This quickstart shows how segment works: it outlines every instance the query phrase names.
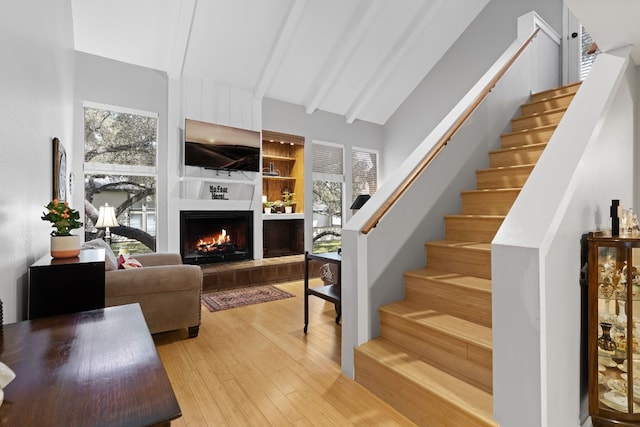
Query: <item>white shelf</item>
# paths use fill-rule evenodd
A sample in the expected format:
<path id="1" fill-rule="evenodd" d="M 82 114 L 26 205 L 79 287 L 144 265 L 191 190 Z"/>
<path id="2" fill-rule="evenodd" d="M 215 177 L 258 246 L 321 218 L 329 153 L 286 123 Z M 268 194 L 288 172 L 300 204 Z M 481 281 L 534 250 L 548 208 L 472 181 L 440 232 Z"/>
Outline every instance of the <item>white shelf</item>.
<path id="1" fill-rule="evenodd" d="M 185 176 L 181 176 L 179 180 L 182 182 L 210 182 L 220 184 L 218 183 L 239 184 L 251 184 L 252 186 L 256 182 L 251 180 L 245 179 L 237 179 L 220 176 L 221 177 L 203 177 Z"/>
<path id="2" fill-rule="evenodd" d="M 304 219 L 304 213 L 294 213 L 290 214 L 276 213 L 273 213 L 269 214 L 263 214 L 263 220 L 283 220 L 300 219 Z"/>

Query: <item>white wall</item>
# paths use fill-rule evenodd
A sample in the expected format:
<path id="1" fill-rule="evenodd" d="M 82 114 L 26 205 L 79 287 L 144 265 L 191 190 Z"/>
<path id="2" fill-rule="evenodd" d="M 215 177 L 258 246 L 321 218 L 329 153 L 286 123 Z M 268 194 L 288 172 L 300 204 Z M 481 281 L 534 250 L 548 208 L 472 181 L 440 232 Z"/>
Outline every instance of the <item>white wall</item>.
<path id="1" fill-rule="evenodd" d="M 74 64 L 71 4 L 69 0 L 52 0 L 47 2 L 17 1 L 0 1 L 0 119 L 0 144 L 2 148 L 0 159 L 0 201 L 0 291 L 4 312 L 4 321 L 8 323 L 23 319 L 25 315 L 27 272 L 32 263 L 49 252 L 50 224 L 40 220 L 44 207 L 52 197 L 52 137 L 58 137 L 67 150 L 69 161 L 73 159 L 72 145 L 73 137 L 73 94 Z M 77 206 L 75 196 L 72 205 Z"/>
<path id="2" fill-rule="evenodd" d="M 612 199 L 620 199 L 623 206 L 633 206 L 633 166 L 635 105 L 637 98 L 635 67 L 629 67 L 628 50 L 617 55 L 603 54 L 598 57 L 590 74 L 580 89 L 495 238 L 492 247 L 494 390 L 494 417 L 501 425 L 536 426 L 578 426 L 585 420 L 584 391 L 581 387 L 581 344 L 580 245 L 581 235 L 589 231 L 609 228 L 608 213 Z"/>
<path id="3" fill-rule="evenodd" d="M 478 16 L 388 121 L 384 128 L 384 153 L 382 157 L 382 169 L 385 173 L 384 179 L 402 163 L 490 67 L 514 39 L 517 18 L 533 10 L 557 33 L 561 34 L 562 24 L 562 0 L 491 0 Z"/>

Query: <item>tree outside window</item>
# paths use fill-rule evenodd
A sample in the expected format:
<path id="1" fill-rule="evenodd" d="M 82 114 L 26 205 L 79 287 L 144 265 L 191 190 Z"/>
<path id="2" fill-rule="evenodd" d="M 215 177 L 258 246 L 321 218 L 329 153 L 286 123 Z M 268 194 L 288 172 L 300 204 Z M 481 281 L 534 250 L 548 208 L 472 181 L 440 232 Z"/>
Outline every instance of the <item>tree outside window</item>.
<path id="1" fill-rule="evenodd" d="M 358 148 L 353 148 L 352 153 L 352 203 L 358 195 L 363 194 L 373 195 L 377 190 L 377 181 L 378 177 L 377 162 L 378 155 L 377 151 Z"/>
<path id="2" fill-rule="evenodd" d="M 111 228 L 112 238 L 112 246 L 116 251 L 124 247 L 135 253 L 155 251 L 156 245 L 156 194 L 157 178 L 156 163 L 158 114 L 127 111 L 122 109 L 100 106 L 86 105 L 84 110 L 85 230 L 87 240 L 103 236 L 104 230 L 95 228 L 100 207 L 106 203 L 115 208 L 119 226 Z"/>
<path id="3" fill-rule="evenodd" d="M 344 174 L 344 149 L 342 145 L 314 141 L 312 146 L 313 152 L 313 246 L 312 250 L 314 253 L 331 252 L 337 251 L 341 244 L 342 217 Z"/>

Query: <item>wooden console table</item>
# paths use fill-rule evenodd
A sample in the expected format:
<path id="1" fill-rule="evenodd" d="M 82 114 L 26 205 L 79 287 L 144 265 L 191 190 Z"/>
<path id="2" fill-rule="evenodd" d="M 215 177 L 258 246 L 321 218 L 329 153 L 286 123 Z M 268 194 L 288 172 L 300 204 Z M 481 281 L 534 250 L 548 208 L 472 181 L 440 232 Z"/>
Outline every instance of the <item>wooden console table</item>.
<path id="1" fill-rule="evenodd" d="M 56 259 L 47 254 L 30 266 L 28 272 L 28 290 L 27 319 L 33 319 L 46 316 L 57 315 L 101 308 L 105 307 L 105 249 L 86 249 L 81 251 L 77 257 Z"/>
<path id="2" fill-rule="evenodd" d="M 0 337 L 0 360 L 15 372 L 16 378 L 4 388 L 5 398 L 0 408 L 0 426 L 132 426 L 169 426 L 171 420 L 181 417 L 181 411 L 142 314 L 139 304 L 131 304 L 64 315 L 47 317 L 4 325 Z"/>
<path id="3" fill-rule="evenodd" d="M 304 282 L 305 296 L 304 323 L 304 333 L 307 334 L 309 319 L 309 296 L 315 296 L 331 302 L 335 305 L 336 313 L 336 323 L 340 323 L 341 313 L 341 254 L 336 252 L 313 254 L 305 251 L 305 278 Z M 336 264 L 338 267 L 338 271 L 336 283 L 312 288 L 309 287 L 309 260 L 317 260 L 326 263 Z"/>

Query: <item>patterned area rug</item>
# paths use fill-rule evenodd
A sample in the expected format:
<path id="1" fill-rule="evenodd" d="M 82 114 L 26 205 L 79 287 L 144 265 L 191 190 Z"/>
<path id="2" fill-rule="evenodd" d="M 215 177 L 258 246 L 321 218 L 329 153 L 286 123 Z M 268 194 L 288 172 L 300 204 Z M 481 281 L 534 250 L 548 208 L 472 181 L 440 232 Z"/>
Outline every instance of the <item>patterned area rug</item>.
<path id="1" fill-rule="evenodd" d="M 265 286 L 251 287 L 219 291 L 202 295 L 202 304 L 212 312 L 272 301 L 293 297 L 294 295 L 270 285 Z"/>

